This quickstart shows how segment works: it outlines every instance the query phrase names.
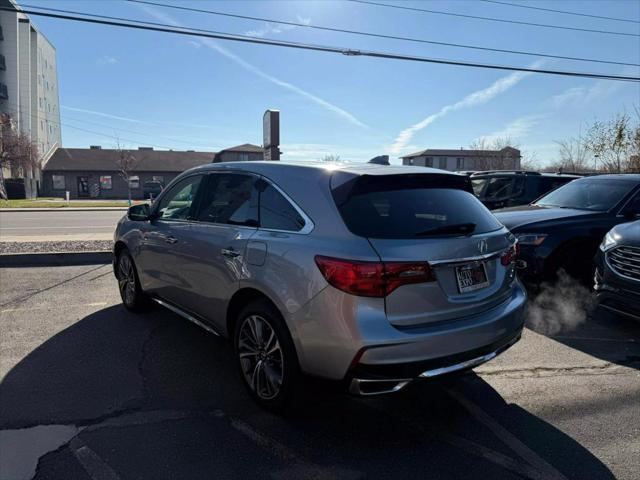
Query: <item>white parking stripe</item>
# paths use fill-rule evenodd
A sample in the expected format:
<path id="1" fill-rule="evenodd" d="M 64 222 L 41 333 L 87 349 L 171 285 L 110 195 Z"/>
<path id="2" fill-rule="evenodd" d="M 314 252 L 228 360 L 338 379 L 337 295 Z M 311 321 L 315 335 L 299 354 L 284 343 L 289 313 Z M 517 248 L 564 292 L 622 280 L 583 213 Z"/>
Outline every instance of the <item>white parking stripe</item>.
<path id="1" fill-rule="evenodd" d="M 533 467 L 543 474 L 545 478 L 559 480 L 568 480 L 565 476 L 532 450 L 478 406 L 461 393 L 450 388 L 445 388 L 445 391 L 461 405 L 476 419 L 494 433 L 504 444 L 508 446 L 518 455 Z"/>
<path id="2" fill-rule="evenodd" d="M 121 480 L 121 477 L 94 451 L 87 446 L 79 437 L 75 437 L 69 444 L 71 451 L 92 480 Z"/>

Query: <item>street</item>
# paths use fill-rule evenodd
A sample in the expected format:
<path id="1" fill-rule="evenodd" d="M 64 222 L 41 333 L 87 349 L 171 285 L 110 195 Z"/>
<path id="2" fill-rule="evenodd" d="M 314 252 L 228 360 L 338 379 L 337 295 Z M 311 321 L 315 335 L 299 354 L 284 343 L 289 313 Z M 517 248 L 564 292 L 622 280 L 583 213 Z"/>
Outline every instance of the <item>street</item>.
<path id="1" fill-rule="evenodd" d="M 133 315 L 122 307 L 110 265 L 97 266 L 0 269 L 0 452 L 1 478 L 72 479 L 197 478 L 471 478 L 636 479 L 640 462 L 640 426 L 638 422 L 640 390 L 640 325 L 599 311 L 572 331 L 562 331 L 552 338 L 526 328 L 522 340 L 501 356 L 464 377 L 415 384 L 396 395 L 362 398 L 345 395 L 326 382 L 310 379 L 292 411 L 284 417 L 262 411 L 250 400 L 237 376 L 227 343 L 159 306 L 147 314 Z M 120 217 L 120 211 L 98 216 L 92 212 L 82 215 L 63 214 L 72 225 L 106 229 Z M 3 214 L 3 227 L 26 228 L 39 224 L 52 229 L 61 218 L 45 212 L 28 220 Z"/>
<path id="2" fill-rule="evenodd" d="M 27 241 L 25 237 L 40 237 L 90 235 L 94 238 L 111 238 L 117 222 L 126 212 L 121 210 L 87 211 L 52 211 L 16 212 L 0 212 L 0 237 L 5 241 Z"/>

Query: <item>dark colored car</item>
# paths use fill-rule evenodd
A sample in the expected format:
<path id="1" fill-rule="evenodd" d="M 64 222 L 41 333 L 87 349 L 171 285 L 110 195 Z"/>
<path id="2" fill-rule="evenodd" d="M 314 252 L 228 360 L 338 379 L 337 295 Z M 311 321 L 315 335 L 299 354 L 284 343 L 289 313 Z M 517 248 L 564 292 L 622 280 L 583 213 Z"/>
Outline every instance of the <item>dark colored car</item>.
<path id="1" fill-rule="evenodd" d="M 620 174 L 588 177 L 575 180 L 549 193 L 530 205 L 503 209 L 492 212 L 518 239 L 521 253 L 520 257 L 527 265 L 520 275 L 525 281 L 534 282 L 555 278 L 557 271 L 563 269 L 572 276 L 591 284 L 594 270 L 593 259 L 606 233 L 616 225 L 640 218 L 640 174 Z"/>
<path id="2" fill-rule="evenodd" d="M 572 175 L 557 173 L 545 173 L 521 171 L 489 171 L 473 173 L 471 177 L 474 193 L 490 210 L 521 205 L 527 205 L 543 195 L 567 183 L 580 177 L 576 175 Z"/>
<path id="3" fill-rule="evenodd" d="M 143 194 L 144 198 L 155 198 L 162 192 L 163 186 L 161 182 L 157 181 L 148 181 L 143 184 Z"/>
<path id="4" fill-rule="evenodd" d="M 640 320 L 640 220 L 630 223 L 620 224 L 607 233 L 596 255 L 595 289 L 599 306 L 608 310 Z"/>

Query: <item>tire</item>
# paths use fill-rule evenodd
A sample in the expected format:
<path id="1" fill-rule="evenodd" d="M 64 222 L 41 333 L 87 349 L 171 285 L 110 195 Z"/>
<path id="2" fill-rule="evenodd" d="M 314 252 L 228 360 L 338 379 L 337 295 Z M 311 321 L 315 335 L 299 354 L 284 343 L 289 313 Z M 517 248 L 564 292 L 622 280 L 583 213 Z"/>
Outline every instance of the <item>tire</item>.
<path id="1" fill-rule="evenodd" d="M 280 313 L 267 301 L 257 301 L 249 304 L 239 314 L 235 324 L 234 339 L 234 352 L 242 381 L 254 400 L 263 408 L 273 411 L 282 411 L 292 401 L 300 374 L 296 351 L 288 329 Z"/>
<path id="2" fill-rule="evenodd" d="M 118 281 L 118 286 L 121 298 L 124 305 L 129 311 L 139 312 L 148 309 L 150 303 L 148 298 L 141 289 L 139 280 L 134 262 L 128 250 L 124 249 L 118 255 L 116 267 L 116 277 Z"/>

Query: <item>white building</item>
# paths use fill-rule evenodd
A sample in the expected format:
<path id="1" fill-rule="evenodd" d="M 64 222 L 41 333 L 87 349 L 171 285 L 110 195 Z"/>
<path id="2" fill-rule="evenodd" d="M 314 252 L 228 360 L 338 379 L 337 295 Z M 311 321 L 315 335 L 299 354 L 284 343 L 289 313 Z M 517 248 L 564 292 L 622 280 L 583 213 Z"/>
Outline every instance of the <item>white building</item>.
<path id="1" fill-rule="evenodd" d="M 0 11 L 0 112 L 9 115 L 16 130 L 30 137 L 37 147 L 43 167 L 61 142 L 59 102 L 56 56 L 55 48 L 34 26 L 27 15 L 17 12 Z M 26 195 L 31 198 L 37 195 L 41 178 L 41 170 L 24 173 Z M 21 9 L 13 0 L 0 0 L 0 7 Z M 20 172 L 5 172 L 5 177 L 16 177 Z"/>

